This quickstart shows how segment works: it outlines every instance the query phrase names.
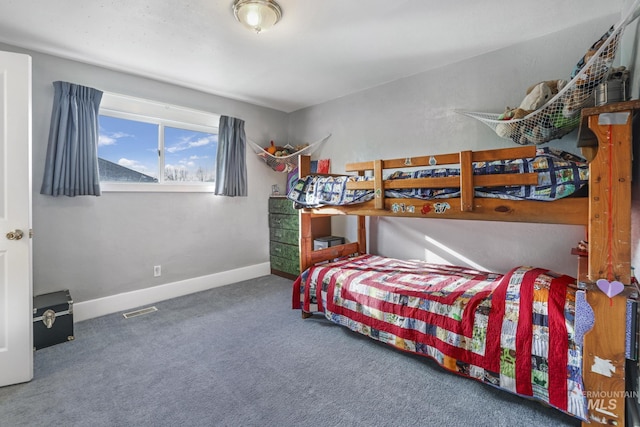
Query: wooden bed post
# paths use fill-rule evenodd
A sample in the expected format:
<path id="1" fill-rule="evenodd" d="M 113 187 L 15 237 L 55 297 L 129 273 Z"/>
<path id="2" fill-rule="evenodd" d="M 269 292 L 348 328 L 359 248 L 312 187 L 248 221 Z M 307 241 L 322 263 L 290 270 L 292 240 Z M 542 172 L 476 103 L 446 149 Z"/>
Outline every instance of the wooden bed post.
<path id="1" fill-rule="evenodd" d="M 366 216 L 357 216 L 358 220 L 358 251 L 361 255 L 367 253 L 366 234 Z"/>
<path id="2" fill-rule="evenodd" d="M 631 216 L 632 118 L 633 110 L 596 114 L 588 116 L 588 126 L 600 141 L 598 151 L 590 166 L 590 196 L 589 249 L 590 260 L 589 267 L 589 276 L 592 281 L 601 278 L 616 280 L 628 285 L 630 281 L 631 237 Z M 616 120 L 622 123 L 608 124 Z"/>
<path id="3" fill-rule="evenodd" d="M 598 279 L 605 279 L 610 282 L 616 281 L 626 285 L 630 285 L 631 237 L 631 195 L 632 123 L 634 110 L 640 108 L 640 101 L 631 101 L 582 110 L 579 144 L 587 148 L 582 151 L 591 156 L 589 183 L 590 191 L 588 241 L 588 282 L 587 300 L 594 312 L 595 326 L 584 337 L 583 360 L 583 377 L 588 400 L 590 424 L 583 423 L 584 427 L 596 423 L 625 426 L 625 333 L 627 288 L 620 294 L 610 298 L 594 284 Z"/>
<path id="4" fill-rule="evenodd" d="M 472 158 L 472 151 L 460 151 L 460 184 L 461 194 L 460 198 L 461 204 L 461 211 L 465 212 L 469 212 L 473 210 L 475 188 L 474 187 L 473 167 Z"/>
<path id="5" fill-rule="evenodd" d="M 299 217 L 299 248 L 313 248 L 313 239 L 311 225 L 311 215 L 306 213 L 300 212 Z M 298 176 L 303 177 L 309 175 L 311 168 L 311 160 L 310 156 L 300 155 L 298 158 Z M 310 254 L 310 250 L 299 250 L 300 256 L 299 263 L 300 261 L 300 272 L 304 271 L 311 265 Z"/>
<path id="6" fill-rule="evenodd" d="M 385 196 L 383 180 L 383 164 L 382 160 L 374 160 L 374 175 L 375 199 L 375 209 L 384 209 L 385 203 L 384 204 Z"/>

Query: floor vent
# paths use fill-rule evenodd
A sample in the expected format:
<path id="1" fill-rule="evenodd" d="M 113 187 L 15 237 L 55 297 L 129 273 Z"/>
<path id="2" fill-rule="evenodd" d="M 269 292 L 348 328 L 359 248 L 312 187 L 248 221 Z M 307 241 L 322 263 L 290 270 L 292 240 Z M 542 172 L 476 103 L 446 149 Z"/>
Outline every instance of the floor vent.
<path id="1" fill-rule="evenodd" d="M 134 317 L 150 313 L 157 311 L 157 308 L 154 306 L 150 306 L 152 307 L 149 307 L 137 310 L 131 312 L 123 313 L 124 318 L 128 319 Z"/>

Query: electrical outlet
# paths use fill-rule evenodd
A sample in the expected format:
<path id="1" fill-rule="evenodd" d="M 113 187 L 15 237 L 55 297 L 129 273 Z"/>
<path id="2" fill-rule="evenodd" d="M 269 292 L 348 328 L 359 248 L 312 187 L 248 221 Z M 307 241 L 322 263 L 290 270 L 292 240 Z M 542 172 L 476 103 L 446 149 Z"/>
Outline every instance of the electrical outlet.
<path id="1" fill-rule="evenodd" d="M 154 269 L 153 271 L 154 277 L 158 277 L 161 276 L 161 267 L 160 265 L 156 265 L 155 267 L 154 265 Z"/>

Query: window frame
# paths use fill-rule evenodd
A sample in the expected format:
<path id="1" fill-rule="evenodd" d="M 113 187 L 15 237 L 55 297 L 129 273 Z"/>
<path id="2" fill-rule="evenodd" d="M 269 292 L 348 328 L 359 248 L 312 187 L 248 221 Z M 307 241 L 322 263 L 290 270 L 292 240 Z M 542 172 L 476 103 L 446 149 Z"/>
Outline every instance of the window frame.
<path id="1" fill-rule="evenodd" d="M 150 183 L 100 182 L 101 191 L 106 192 L 187 192 L 196 193 L 200 192 L 213 193 L 215 189 L 215 183 L 187 182 L 173 182 L 164 180 L 164 128 L 169 127 L 183 129 L 198 132 L 218 134 L 220 115 L 212 113 L 174 105 L 113 93 L 103 92 L 98 114 L 111 117 L 148 123 L 158 125 L 158 182 Z"/>

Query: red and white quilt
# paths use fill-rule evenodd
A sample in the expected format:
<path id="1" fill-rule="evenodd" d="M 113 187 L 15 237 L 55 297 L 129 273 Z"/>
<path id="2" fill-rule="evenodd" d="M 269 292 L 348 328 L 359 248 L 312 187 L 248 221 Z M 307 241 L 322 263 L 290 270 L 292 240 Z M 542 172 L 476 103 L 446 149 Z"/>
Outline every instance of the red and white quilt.
<path id="1" fill-rule="evenodd" d="M 406 351 L 431 357 L 445 368 L 514 393 L 542 401 L 580 419 L 586 419 L 586 403 L 581 374 L 581 350 L 574 340 L 575 292 L 569 285 L 576 282 L 574 278 L 538 268 L 518 267 L 503 275 L 460 267 L 430 264 L 419 261 L 406 261 L 371 255 L 363 255 L 332 263 L 311 267 L 294 282 L 292 304 L 294 309 L 323 312 L 326 318 L 352 330 Z"/>

